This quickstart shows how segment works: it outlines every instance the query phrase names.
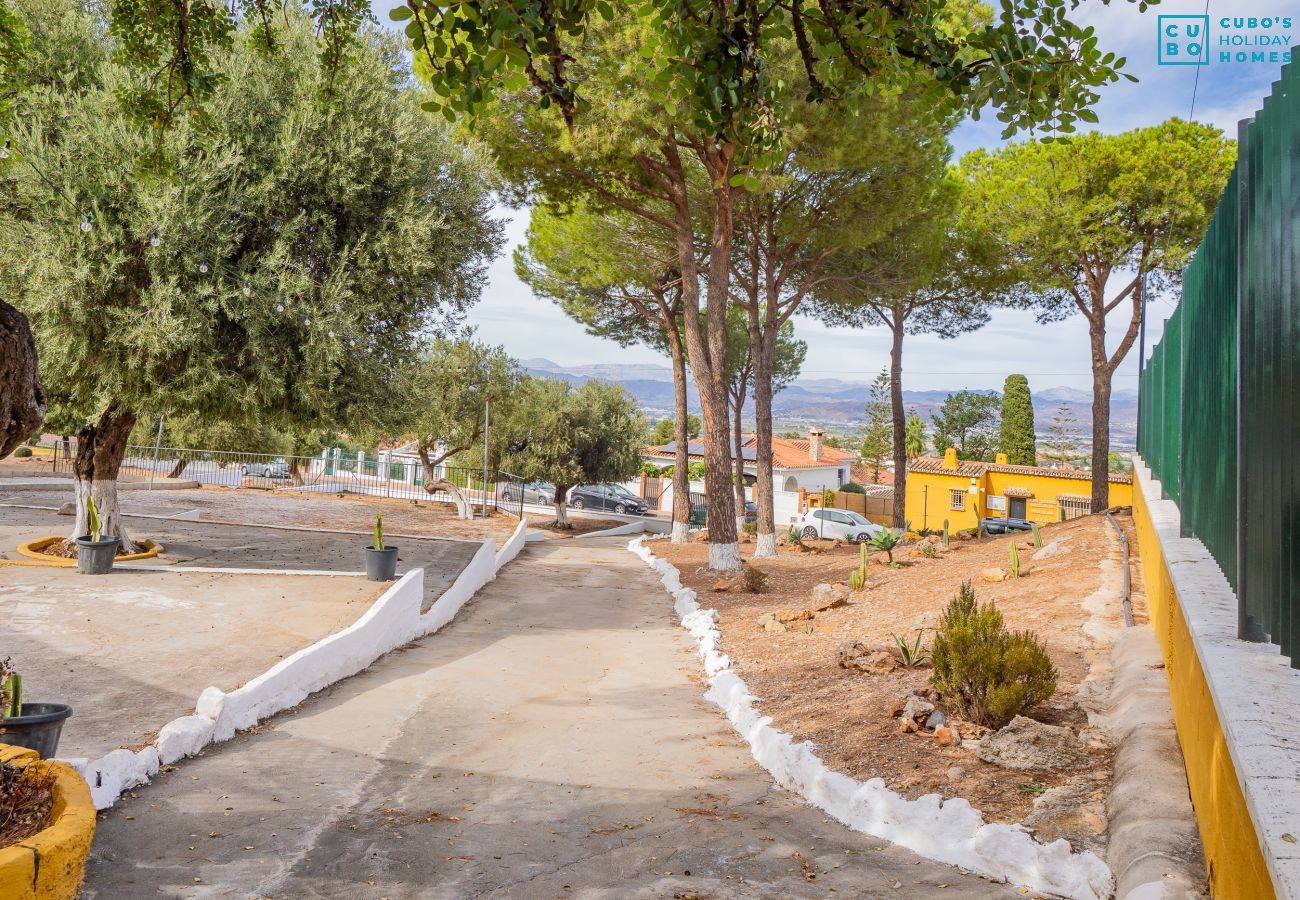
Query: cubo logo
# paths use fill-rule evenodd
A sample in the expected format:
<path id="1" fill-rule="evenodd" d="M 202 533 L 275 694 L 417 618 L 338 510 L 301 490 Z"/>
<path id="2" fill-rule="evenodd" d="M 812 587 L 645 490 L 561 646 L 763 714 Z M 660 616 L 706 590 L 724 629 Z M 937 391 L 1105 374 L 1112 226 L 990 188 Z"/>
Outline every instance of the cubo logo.
<path id="1" fill-rule="evenodd" d="M 1180 65 L 1203 66 L 1209 64 L 1209 17 L 1204 15 L 1163 15 L 1158 17 L 1159 45 L 1157 62 L 1161 65 Z"/>

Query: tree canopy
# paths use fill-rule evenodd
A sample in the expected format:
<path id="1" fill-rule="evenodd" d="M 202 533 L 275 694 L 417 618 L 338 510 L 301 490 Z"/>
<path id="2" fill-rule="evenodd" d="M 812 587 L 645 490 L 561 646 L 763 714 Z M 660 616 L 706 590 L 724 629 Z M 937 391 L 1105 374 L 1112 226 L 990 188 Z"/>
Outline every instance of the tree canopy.
<path id="1" fill-rule="evenodd" d="M 960 459 L 992 461 L 998 437 L 998 412 L 1000 401 L 998 394 L 963 390 L 949 394 L 933 418 L 933 442 L 936 452 L 941 454 L 950 447 L 956 447 Z"/>
<path id="2" fill-rule="evenodd" d="M 1012 374 L 1006 378 L 1003 390 L 997 450 L 1007 456 L 1009 464 L 1031 466 L 1037 465 L 1034 418 L 1032 399 L 1027 379 L 1024 375 Z"/>

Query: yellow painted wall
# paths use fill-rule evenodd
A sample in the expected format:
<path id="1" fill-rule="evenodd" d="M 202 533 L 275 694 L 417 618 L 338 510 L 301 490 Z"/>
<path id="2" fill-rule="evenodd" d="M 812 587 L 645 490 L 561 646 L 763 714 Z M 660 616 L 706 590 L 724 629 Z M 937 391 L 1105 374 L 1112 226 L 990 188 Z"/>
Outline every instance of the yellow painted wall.
<path id="1" fill-rule="evenodd" d="M 1267 900 L 1276 896 L 1197 654 L 1168 572 L 1161 548 L 1141 491 L 1132 490 L 1133 509 L 1149 615 L 1164 656 L 1176 728 L 1184 758 L 1192 800 L 1206 856 L 1212 895 L 1219 900 Z"/>
<path id="2" fill-rule="evenodd" d="M 914 528 L 941 528 L 944 519 L 948 519 L 950 531 L 977 528 L 978 519 L 970 493 L 965 499 L 964 510 L 958 511 L 949 509 L 950 489 L 977 490 L 980 515 L 1004 515 L 1000 510 L 990 514 L 987 497 L 1003 495 L 1008 486 L 1028 489 L 1034 496 L 1026 503 L 1028 520 L 1047 525 L 1060 520 L 1059 505 L 1056 499 L 1061 494 L 1088 495 L 1091 491 L 1090 481 L 1048 475 L 1020 474 L 991 471 L 973 479 L 968 476 L 923 471 L 908 473 L 906 485 L 906 517 Z M 1108 497 L 1110 507 L 1132 505 L 1133 491 L 1131 483 L 1110 482 Z"/>

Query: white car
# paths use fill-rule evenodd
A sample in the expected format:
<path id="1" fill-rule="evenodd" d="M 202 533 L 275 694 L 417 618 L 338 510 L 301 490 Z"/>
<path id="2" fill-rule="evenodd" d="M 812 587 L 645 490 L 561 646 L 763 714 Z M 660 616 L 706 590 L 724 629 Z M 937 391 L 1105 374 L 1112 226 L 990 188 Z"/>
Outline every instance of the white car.
<path id="1" fill-rule="evenodd" d="M 793 527 L 797 528 L 804 538 L 823 538 L 862 542 L 869 541 L 879 533 L 887 530 L 884 526 L 871 522 L 860 514 L 848 510 L 815 508 L 809 511 L 795 521 Z"/>

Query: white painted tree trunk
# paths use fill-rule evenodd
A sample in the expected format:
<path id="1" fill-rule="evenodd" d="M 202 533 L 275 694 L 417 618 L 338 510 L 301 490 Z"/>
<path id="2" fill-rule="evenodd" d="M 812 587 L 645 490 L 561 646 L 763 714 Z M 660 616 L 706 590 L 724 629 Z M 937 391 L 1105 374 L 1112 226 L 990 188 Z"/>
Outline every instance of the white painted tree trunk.
<path id="1" fill-rule="evenodd" d="M 686 522 L 675 521 L 672 523 L 671 542 L 679 544 L 689 542 L 689 524 Z"/>
<path id="2" fill-rule="evenodd" d="M 743 566 L 738 543 L 734 542 L 729 544 L 715 543 L 709 543 L 709 568 L 716 571 L 727 572 L 739 571 Z"/>
<path id="3" fill-rule="evenodd" d="M 570 522 L 567 515 L 568 506 L 566 501 L 557 496 L 557 498 L 554 505 L 555 511 L 555 526 L 561 528 L 566 528 L 570 527 Z M 558 495 L 560 491 L 556 490 Z"/>
<path id="4" fill-rule="evenodd" d="M 754 558 L 777 558 L 777 552 L 776 537 L 774 533 L 760 533 L 757 537 L 756 546 L 754 554 Z"/>
<path id="5" fill-rule="evenodd" d="M 115 536 L 119 539 L 122 553 L 135 552 L 140 549 L 131 539 L 125 526 L 119 506 L 116 480 L 79 480 L 75 482 L 76 514 L 73 530 L 70 539 L 90 535 L 87 499 L 93 498 L 101 520 L 101 537 Z"/>

